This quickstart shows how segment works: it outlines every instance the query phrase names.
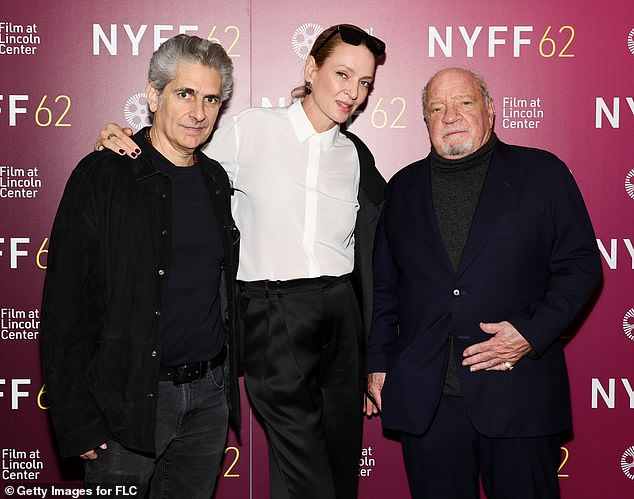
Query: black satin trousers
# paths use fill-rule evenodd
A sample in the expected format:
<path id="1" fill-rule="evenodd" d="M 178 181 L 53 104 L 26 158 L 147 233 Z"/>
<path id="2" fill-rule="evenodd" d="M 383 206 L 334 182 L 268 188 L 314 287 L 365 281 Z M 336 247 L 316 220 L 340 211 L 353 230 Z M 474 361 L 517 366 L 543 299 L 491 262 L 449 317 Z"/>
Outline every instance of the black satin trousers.
<path id="1" fill-rule="evenodd" d="M 356 497 L 362 430 L 362 394 L 359 362 L 363 331 L 357 300 L 348 275 L 286 281 L 240 282 L 240 318 L 244 344 L 244 366 L 246 387 L 253 408 L 263 423 L 269 443 L 271 499 L 350 499 Z"/>

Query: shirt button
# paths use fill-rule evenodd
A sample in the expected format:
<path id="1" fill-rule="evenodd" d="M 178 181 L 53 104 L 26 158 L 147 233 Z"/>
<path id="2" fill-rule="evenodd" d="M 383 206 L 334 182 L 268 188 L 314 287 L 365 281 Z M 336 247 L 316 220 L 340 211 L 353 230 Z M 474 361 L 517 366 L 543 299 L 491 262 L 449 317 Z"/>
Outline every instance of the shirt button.
<path id="1" fill-rule="evenodd" d="M 157 355 L 157 351 L 155 350 L 151 352 L 151 356 L 154 357 L 158 356 Z"/>
<path id="2" fill-rule="evenodd" d="M 454 289 L 453 291 L 453 295 L 455 296 L 459 296 L 460 294 L 460 290 L 458 289 Z"/>
<path id="3" fill-rule="evenodd" d="M 162 269 L 161 268 L 158 272 L 159 275 L 162 276 L 165 274 L 164 270 Z"/>
<path id="4" fill-rule="evenodd" d="M 155 316 L 157 316 L 157 317 L 161 315 L 161 311 L 160 310 L 156 310 L 158 311 L 155 311 Z"/>

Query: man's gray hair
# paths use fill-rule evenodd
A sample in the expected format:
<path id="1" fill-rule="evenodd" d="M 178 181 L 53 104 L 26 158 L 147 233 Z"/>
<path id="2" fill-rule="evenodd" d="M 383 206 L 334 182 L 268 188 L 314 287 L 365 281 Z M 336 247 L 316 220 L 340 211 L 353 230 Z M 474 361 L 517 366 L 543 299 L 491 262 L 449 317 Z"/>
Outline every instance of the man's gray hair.
<path id="1" fill-rule="evenodd" d="M 205 67 L 212 68 L 219 72 L 222 84 L 220 97 L 222 101 L 226 100 L 231 93 L 233 82 L 233 65 L 231 59 L 220 45 L 198 37 L 184 34 L 180 34 L 167 40 L 154 52 L 150 61 L 148 80 L 152 87 L 162 93 L 166 86 L 175 78 L 177 66 L 182 63 L 198 63 Z"/>
<path id="2" fill-rule="evenodd" d="M 464 68 L 453 67 L 455 68 L 447 68 L 439 71 L 433 75 L 422 90 L 422 103 L 424 116 L 428 117 L 428 98 L 427 94 L 430 83 L 441 73 L 450 70 L 460 70 L 472 76 L 475 81 L 476 85 L 485 101 L 485 106 L 488 106 L 490 99 L 488 88 L 486 82 L 481 74 L 477 72 Z"/>

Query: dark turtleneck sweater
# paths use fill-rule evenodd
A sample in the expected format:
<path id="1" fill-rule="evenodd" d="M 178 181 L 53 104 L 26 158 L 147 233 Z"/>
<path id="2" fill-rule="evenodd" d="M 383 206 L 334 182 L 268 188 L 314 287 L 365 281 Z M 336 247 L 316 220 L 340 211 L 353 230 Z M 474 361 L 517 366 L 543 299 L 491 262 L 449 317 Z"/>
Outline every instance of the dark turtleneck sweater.
<path id="1" fill-rule="evenodd" d="M 431 157 L 431 180 L 433 204 L 441 237 L 454 270 L 457 270 L 467 239 L 472 221 L 486 176 L 494 148 L 498 141 L 497 136 L 493 132 L 488 141 L 480 148 L 473 153 L 461 159 L 445 159 L 432 148 Z M 450 345 L 449 360 L 443 390 L 443 395 L 462 396 L 454 352 L 453 331 L 449 332 Z"/>

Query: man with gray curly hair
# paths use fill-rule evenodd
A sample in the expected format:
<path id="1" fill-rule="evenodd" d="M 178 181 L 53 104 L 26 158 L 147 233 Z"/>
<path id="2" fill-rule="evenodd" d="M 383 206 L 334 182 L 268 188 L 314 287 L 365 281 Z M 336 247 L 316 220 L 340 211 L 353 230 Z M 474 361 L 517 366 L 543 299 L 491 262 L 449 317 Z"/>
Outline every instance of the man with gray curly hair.
<path id="1" fill-rule="evenodd" d="M 228 420 L 239 427 L 239 401 L 236 370 L 238 355 L 234 334 L 235 314 L 235 281 L 239 235 L 230 211 L 231 191 L 227 175 L 218 163 L 197 152 L 211 134 L 223 100 L 228 98 L 232 85 L 232 62 L 221 46 L 194 36 L 179 35 L 166 41 L 151 57 L 147 95 L 153 125 L 136 133 L 135 140 L 144 153 L 137 161 L 112 153 L 92 153 L 82 160 L 69 178 L 52 230 L 42 308 L 41 346 L 45 381 L 50 400 L 50 412 L 61 455 L 84 458 L 87 486 L 106 488 L 125 484 L 132 495 L 159 497 L 208 498 L 212 495 L 226 439 Z"/>

